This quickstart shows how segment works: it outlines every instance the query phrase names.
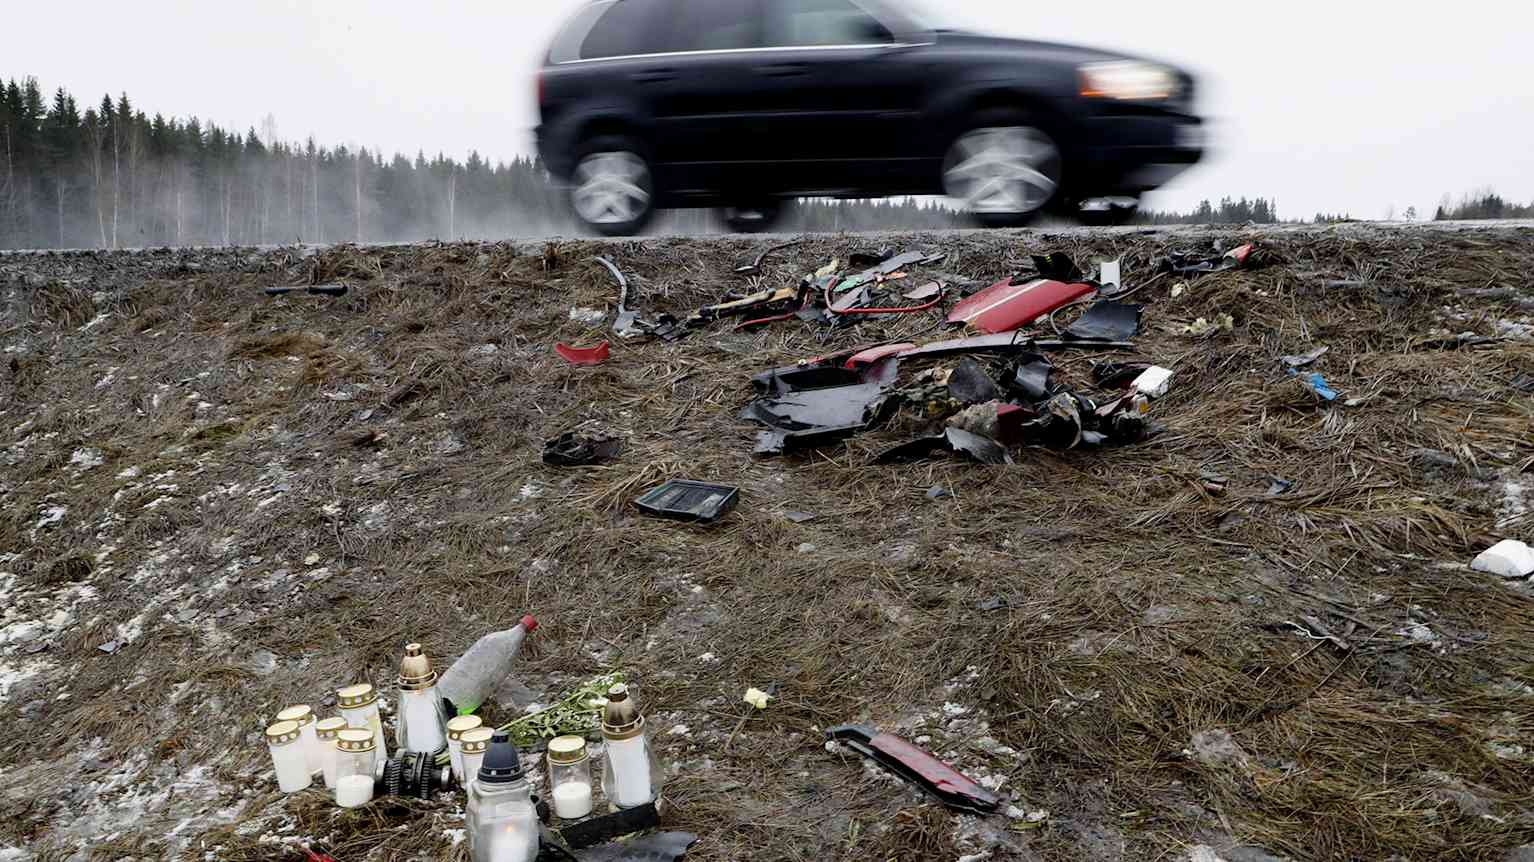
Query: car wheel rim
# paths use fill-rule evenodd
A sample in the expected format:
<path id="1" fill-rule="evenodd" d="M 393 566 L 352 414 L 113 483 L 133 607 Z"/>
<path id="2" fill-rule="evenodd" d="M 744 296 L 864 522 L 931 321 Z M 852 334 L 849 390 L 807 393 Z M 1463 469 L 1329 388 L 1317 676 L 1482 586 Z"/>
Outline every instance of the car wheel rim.
<path id="1" fill-rule="evenodd" d="M 970 212 L 986 214 L 1025 214 L 1037 211 L 1050 201 L 1059 187 L 1061 161 L 1059 149 L 1046 133 L 1031 127 L 978 128 L 965 134 L 954 144 L 945 162 L 944 180 L 947 193 L 964 204 Z"/>
<path id="2" fill-rule="evenodd" d="M 584 221 L 594 224 L 619 224 L 633 221 L 646 211 L 650 203 L 649 172 L 643 159 L 631 152 L 594 153 L 581 161 L 576 170 L 572 200 L 577 213 Z"/>

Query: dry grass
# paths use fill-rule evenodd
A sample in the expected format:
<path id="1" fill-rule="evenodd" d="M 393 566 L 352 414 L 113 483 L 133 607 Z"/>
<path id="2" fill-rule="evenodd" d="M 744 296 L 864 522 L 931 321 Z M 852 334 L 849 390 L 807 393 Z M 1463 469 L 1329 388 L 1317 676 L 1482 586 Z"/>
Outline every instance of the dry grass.
<path id="1" fill-rule="evenodd" d="M 1176 299 L 1166 277 L 1135 297 L 1148 305 L 1139 352 L 1179 373 L 1154 415 L 1167 429 L 1144 446 L 1095 452 L 1024 451 L 1007 470 L 948 460 L 877 468 L 870 457 L 922 426 L 914 416 L 819 452 L 763 462 L 750 457 L 752 429 L 737 420 L 752 372 L 859 343 L 938 337 L 933 316 L 870 322 L 830 334 L 792 322 L 741 335 L 720 324 L 675 344 L 614 342 L 612 361 L 593 370 L 564 366 L 549 347 L 610 337 L 567 320 L 570 306 L 613 307 L 613 284 L 590 256 L 605 252 L 631 275 L 638 310 L 684 312 L 740 287 L 728 270 L 758 248 L 747 240 L 430 246 L 211 254 L 193 271 L 178 257 L 101 271 L 102 284 L 17 291 L 0 325 L 23 333 L 25 373 L 0 374 L 0 445 L 26 447 L 1 470 L 0 550 L 21 584 L 51 591 L 84 582 L 101 594 L 47 649 L 56 701 L 25 685 L 0 705 L 0 721 L 27 729 L 0 742 L 0 760 L 13 765 L 66 756 L 96 736 L 109 763 L 144 751 L 143 770 L 213 764 L 219 790 L 207 807 L 241 806 L 236 824 L 202 821 L 189 854 L 243 862 L 300 857 L 262 835 L 315 837 L 342 861 L 461 858 L 443 831 L 460 827 L 452 805 L 391 803 L 340 814 L 319 795 L 273 796 L 258 728 L 276 709 L 358 679 L 389 681 L 401 642 L 420 638 L 440 658 L 529 610 L 545 623 L 528 647 L 522 681 L 541 694 L 611 668 L 637 679 L 673 776 L 671 825 L 701 834 L 692 860 L 932 860 L 996 845 L 999 859 L 1172 859 L 1190 843 L 1246 842 L 1295 859 L 1493 859 L 1534 838 L 1526 792 L 1534 773 L 1534 698 L 1509 682 L 1529 679 L 1530 596 L 1462 566 L 1492 535 L 1529 530 L 1527 517 L 1499 529 L 1495 479 L 1515 477 L 1534 460 L 1530 399 L 1509 384 L 1534 368 L 1530 341 L 1453 351 L 1417 347 L 1429 331 L 1493 333 L 1501 308 L 1456 297 L 1534 268 L 1528 233 L 1390 233 L 1358 228 L 1262 236 L 1265 267 L 1198 278 Z M 852 719 L 901 728 L 970 771 L 1001 777 L 1018 808 L 1051 812 L 1038 828 L 955 817 L 823 749 L 819 729 Z M 1133 284 L 1164 250 L 1210 237 L 1121 232 L 1059 235 L 966 234 L 908 240 L 948 251 L 952 278 L 990 280 L 1025 266 L 1029 253 L 1062 248 L 1082 260 L 1122 256 Z M 626 502 L 671 476 L 738 484 L 745 502 L 725 524 L 704 529 L 638 517 Z M 559 470 L 538 463 L 542 441 L 589 421 L 628 438 L 622 458 L 606 467 Z M 58 787 L 35 777 L 36 803 L 0 815 L 0 836 L 64 848 Z M 865 243 L 820 236 L 770 259 L 766 284 L 779 284 Z M 1280 372 L 1278 357 L 1330 345 L 1316 368 L 1355 405 L 1324 406 Z M 151 819 L 96 849 L 99 859 L 158 855 L 171 825 Z M 1194 733 L 1225 729 L 1247 756 L 1211 763 L 1188 753 Z M 343 279 L 353 284 L 345 299 L 263 296 L 261 287 Z M 1177 333 L 1188 321 L 1232 314 L 1235 331 L 1197 340 Z M 772 685 L 779 699 L 747 720 L 740 693 Z M 143 635 L 109 656 L 96 649 L 138 616 Z M 1093 356 L 1059 356 L 1065 377 L 1086 387 Z M 1423 448 L 1448 453 L 1455 467 L 1428 470 L 1412 459 Z M 69 462 L 79 448 L 99 449 L 105 463 L 80 473 Z M 1308 617 L 1347 645 L 1297 634 Z M 32 532 L 52 505 L 69 507 L 62 523 Z M 277 656 L 275 670 L 251 664 L 261 649 Z M 1204 487 L 1208 472 L 1229 480 L 1223 494 Z M 1294 483 L 1288 494 L 1269 495 L 1270 477 Z"/>

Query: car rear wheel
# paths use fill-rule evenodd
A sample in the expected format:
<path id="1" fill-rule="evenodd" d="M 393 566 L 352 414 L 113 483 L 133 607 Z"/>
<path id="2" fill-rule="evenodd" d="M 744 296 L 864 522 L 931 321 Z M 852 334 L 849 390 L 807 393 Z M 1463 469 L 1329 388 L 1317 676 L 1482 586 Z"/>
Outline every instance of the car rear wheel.
<path id="1" fill-rule="evenodd" d="M 783 219 L 792 208 L 792 202 L 779 199 L 764 199 L 723 207 L 718 210 L 719 219 L 729 231 L 737 233 L 760 233 L 769 231 L 781 223 Z"/>
<path id="2" fill-rule="evenodd" d="M 625 137 L 606 137 L 593 140 L 585 146 L 572 177 L 569 193 L 572 210 L 587 229 L 606 236 L 628 236 L 640 232 L 655 214 L 655 188 L 649 163 L 638 143 Z"/>
<path id="3" fill-rule="evenodd" d="M 1049 132 L 1032 123 L 1021 112 L 1000 111 L 985 113 L 951 145 L 943 164 L 943 180 L 946 193 L 960 204 L 982 225 L 988 227 L 1015 227 L 1025 225 L 1037 217 L 1058 197 L 1063 177 L 1063 159 L 1059 146 Z"/>

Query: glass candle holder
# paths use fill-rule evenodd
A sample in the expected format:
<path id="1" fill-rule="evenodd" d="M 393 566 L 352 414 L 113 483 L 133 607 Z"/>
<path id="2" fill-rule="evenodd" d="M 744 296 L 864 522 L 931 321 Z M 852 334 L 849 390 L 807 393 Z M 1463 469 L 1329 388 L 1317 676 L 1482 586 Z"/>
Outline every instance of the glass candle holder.
<path id="1" fill-rule="evenodd" d="M 462 742 L 463 734 L 482 726 L 484 721 L 478 716 L 467 715 L 455 717 L 447 722 L 446 733 L 453 775 L 460 785 L 466 785 L 466 777 L 462 755 Z"/>
<path id="2" fill-rule="evenodd" d="M 277 714 L 277 721 L 293 721 L 299 725 L 301 733 L 301 742 L 311 774 L 320 774 L 323 769 L 323 753 L 317 737 L 317 717 L 311 707 L 304 705 L 295 705 L 286 708 Z"/>
<path id="3" fill-rule="evenodd" d="M 465 790 L 469 789 L 477 775 L 494 735 L 494 729 L 482 726 L 465 732 L 461 741 L 462 750 L 461 755 L 463 764 L 464 776 L 461 783 Z"/>
<path id="4" fill-rule="evenodd" d="M 609 802 L 617 808 L 631 808 L 649 803 L 658 796 L 661 773 L 646 731 L 646 723 L 626 685 L 619 683 L 609 689 L 602 721 L 602 732 L 604 740 L 602 788 Z"/>
<path id="5" fill-rule="evenodd" d="M 348 727 L 345 719 L 340 717 L 331 717 L 317 722 L 315 726 L 316 734 L 321 750 L 322 770 L 327 788 L 334 789 L 336 785 L 337 771 L 337 744 L 339 732 Z"/>
<path id="6" fill-rule="evenodd" d="M 585 739 L 578 736 L 561 736 L 550 741 L 547 749 L 548 779 L 554 814 L 561 819 L 576 820 L 589 816 L 593 809 L 593 792 L 589 756 Z"/>
<path id="7" fill-rule="evenodd" d="M 309 770 L 305 751 L 303 747 L 301 730 L 298 724 L 292 721 L 282 721 L 273 724 L 266 729 L 265 734 L 273 762 L 279 787 L 283 793 L 294 793 L 310 787 L 313 775 Z"/>
<path id="8" fill-rule="evenodd" d="M 337 779 L 335 787 L 335 799 L 338 806 L 345 808 L 355 808 L 366 804 L 372 800 L 375 786 L 374 766 L 374 752 L 376 747 L 371 733 L 364 729 L 349 728 L 339 732 L 337 740 Z"/>
<path id="9" fill-rule="evenodd" d="M 374 734 L 375 744 L 374 759 L 377 763 L 388 759 L 389 751 L 383 728 L 376 691 L 372 685 L 364 683 L 339 689 L 337 693 L 338 706 L 349 727 L 369 730 Z"/>

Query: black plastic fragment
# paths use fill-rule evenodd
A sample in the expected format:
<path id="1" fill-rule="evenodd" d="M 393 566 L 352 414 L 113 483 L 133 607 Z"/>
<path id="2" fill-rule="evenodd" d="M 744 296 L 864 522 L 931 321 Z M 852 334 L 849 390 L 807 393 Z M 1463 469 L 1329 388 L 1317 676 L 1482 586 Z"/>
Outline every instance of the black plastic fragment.
<path id="1" fill-rule="evenodd" d="M 879 249 L 855 251 L 848 258 L 849 266 L 853 268 L 868 268 L 878 266 L 891 258 L 895 253 L 893 247 L 887 247 Z"/>
<path id="2" fill-rule="evenodd" d="M 926 459 L 940 450 L 965 455 L 982 464 L 1001 465 L 1012 463 L 1011 457 L 1005 448 L 993 440 L 956 428 L 947 428 L 942 434 L 917 439 L 885 452 L 876 459 L 876 464 L 889 464 Z"/>
<path id="3" fill-rule="evenodd" d="M 1150 367 L 1150 363 L 1136 362 L 1107 362 L 1093 363 L 1092 376 L 1095 383 L 1104 389 L 1126 389 Z"/>
<path id="4" fill-rule="evenodd" d="M 615 459 L 621 453 L 623 444 L 621 438 L 603 437 L 589 437 L 581 436 L 574 432 L 567 432 L 546 443 L 543 450 L 543 463 L 552 466 L 571 467 L 605 463 Z"/>
<path id="5" fill-rule="evenodd" d="M 689 522 L 712 523 L 732 511 L 739 503 L 739 490 L 733 487 L 683 480 L 671 480 L 639 497 L 635 502 L 640 509 L 654 516 Z"/>
<path id="6" fill-rule="evenodd" d="M 1126 341 L 1136 335 L 1139 330 L 1144 306 L 1112 301 L 1105 301 L 1094 304 L 1071 326 L 1063 334 L 1063 338 L 1087 341 Z"/>
<path id="7" fill-rule="evenodd" d="M 1013 382 L 1016 388 L 1021 391 L 1030 399 L 1036 401 L 1045 399 L 1053 392 L 1049 379 L 1055 367 L 1041 356 L 1019 364 Z"/>
<path id="8" fill-rule="evenodd" d="M 1041 255 L 1033 255 L 1032 259 L 1039 275 L 1044 278 L 1073 283 L 1080 281 L 1083 274 L 1068 254 L 1058 252 Z"/>
<path id="9" fill-rule="evenodd" d="M 981 404 L 1001 400 L 1005 395 L 992 378 L 971 359 L 964 358 L 951 373 L 948 382 L 949 390 L 955 399 L 965 405 Z"/>
<path id="10" fill-rule="evenodd" d="M 659 825 L 659 816 L 654 802 L 576 822 L 559 828 L 559 835 L 572 848 L 585 848 L 635 832 L 653 828 Z"/>
<path id="11" fill-rule="evenodd" d="M 643 836 L 627 843 L 611 843 L 589 848 L 576 855 L 579 862 L 672 862 L 683 857 L 692 844 L 698 841 L 698 836 L 684 832 L 662 832 Z"/>

